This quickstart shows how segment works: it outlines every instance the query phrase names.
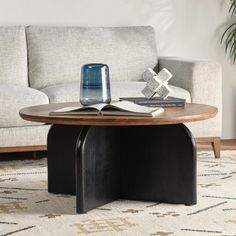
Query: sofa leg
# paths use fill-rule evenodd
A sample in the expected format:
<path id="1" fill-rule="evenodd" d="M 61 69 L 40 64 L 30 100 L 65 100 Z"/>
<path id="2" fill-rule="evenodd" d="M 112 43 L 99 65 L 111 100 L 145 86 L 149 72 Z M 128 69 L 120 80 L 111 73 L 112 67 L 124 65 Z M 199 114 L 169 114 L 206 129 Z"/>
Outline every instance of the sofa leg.
<path id="1" fill-rule="evenodd" d="M 36 159 L 37 157 L 37 151 L 33 151 L 33 158 Z"/>
<path id="2" fill-rule="evenodd" d="M 219 137 L 214 137 L 212 143 L 211 142 L 212 145 L 215 157 L 216 158 L 220 158 L 220 147 L 221 149 L 220 145 L 221 147 L 221 142 Z"/>

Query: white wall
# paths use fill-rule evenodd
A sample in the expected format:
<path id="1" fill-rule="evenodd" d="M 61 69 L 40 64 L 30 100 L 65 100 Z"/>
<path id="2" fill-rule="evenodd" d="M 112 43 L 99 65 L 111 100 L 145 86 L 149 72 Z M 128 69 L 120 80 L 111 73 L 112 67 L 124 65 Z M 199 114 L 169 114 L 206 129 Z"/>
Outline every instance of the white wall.
<path id="1" fill-rule="evenodd" d="M 229 0 L 0 0 L 0 25 L 30 25 L 34 24 L 47 25 L 72 25 L 95 26 L 112 26 L 135 25 L 144 25 L 148 24 L 152 25 L 156 28 L 159 53 L 161 55 L 169 55 L 202 59 L 214 60 L 220 62 L 223 67 L 223 138 L 236 138 L 236 126 L 235 122 L 236 114 L 236 105 L 234 101 L 236 97 L 236 66 L 231 66 L 224 53 L 223 47 L 219 43 L 227 18 L 227 12 Z"/>

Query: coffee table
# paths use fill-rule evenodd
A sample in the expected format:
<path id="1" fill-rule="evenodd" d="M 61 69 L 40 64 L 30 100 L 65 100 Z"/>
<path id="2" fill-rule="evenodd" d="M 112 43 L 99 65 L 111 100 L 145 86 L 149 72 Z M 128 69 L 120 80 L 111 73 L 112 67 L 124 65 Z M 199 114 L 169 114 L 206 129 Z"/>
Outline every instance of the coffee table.
<path id="1" fill-rule="evenodd" d="M 194 139 L 190 131 L 183 123 L 208 119 L 217 115 L 217 108 L 211 106 L 198 104 L 188 104 L 183 108 L 165 108 L 165 112 L 154 118 L 122 116 L 67 116 L 49 115 L 49 112 L 67 106 L 74 106 L 79 103 L 62 103 L 56 104 L 42 105 L 24 108 L 20 112 L 21 117 L 26 120 L 53 124 L 49 130 L 47 143 L 48 147 L 48 192 L 58 194 L 76 194 L 77 213 L 83 213 L 120 198 L 126 199 L 169 203 L 191 205 L 196 204 L 196 147 Z"/>

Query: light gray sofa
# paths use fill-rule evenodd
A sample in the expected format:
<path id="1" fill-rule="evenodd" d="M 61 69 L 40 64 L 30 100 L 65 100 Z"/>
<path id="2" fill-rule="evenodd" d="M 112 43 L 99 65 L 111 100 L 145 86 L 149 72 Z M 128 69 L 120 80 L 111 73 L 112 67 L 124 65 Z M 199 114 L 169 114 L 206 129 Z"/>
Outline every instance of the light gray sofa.
<path id="1" fill-rule="evenodd" d="M 204 137 L 213 141 L 218 140 L 221 135 L 221 68 L 217 63 L 204 61 L 193 61 L 176 58 L 158 58 L 153 27 L 145 26 L 136 27 L 98 28 L 74 27 L 42 27 L 30 26 L 28 27 L 0 27 L 0 152 L 11 150 L 31 150 L 36 150 L 41 146 L 46 145 L 46 139 L 49 125 L 30 122 L 21 119 L 18 113 L 21 108 L 33 105 L 72 101 L 79 101 L 80 68 L 83 64 L 95 62 L 107 63 L 110 67 L 112 99 L 116 99 L 122 96 L 142 96 L 140 92 L 144 86 L 141 76 L 146 68 L 151 67 L 157 70 L 165 67 L 175 75 L 170 83 L 173 90 L 171 95 L 185 99 L 189 102 L 209 104 L 218 107 L 219 111 L 217 117 L 207 121 L 188 124 L 195 137 Z"/>

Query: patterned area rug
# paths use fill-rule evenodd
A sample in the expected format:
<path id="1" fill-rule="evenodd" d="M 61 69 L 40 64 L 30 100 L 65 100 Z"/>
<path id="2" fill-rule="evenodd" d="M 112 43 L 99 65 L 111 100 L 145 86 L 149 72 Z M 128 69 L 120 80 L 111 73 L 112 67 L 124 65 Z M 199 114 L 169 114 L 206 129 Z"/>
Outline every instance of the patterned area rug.
<path id="1" fill-rule="evenodd" d="M 230 151 L 224 151 L 220 160 L 215 160 L 212 152 L 204 152 L 198 153 L 198 204 L 194 206 L 190 206 L 119 200 L 82 215 L 77 215 L 75 211 L 75 197 L 67 195 L 55 195 L 47 193 L 47 178 L 46 159 L 22 161 L 0 162 L 0 236 L 12 235 L 23 236 L 66 236 L 81 235 L 108 236 L 112 235 L 117 236 L 124 235 L 134 236 L 138 235 L 157 236 L 175 235 L 179 236 L 188 235 L 208 235 L 231 236 L 236 235 L 236 152 Z"/>

